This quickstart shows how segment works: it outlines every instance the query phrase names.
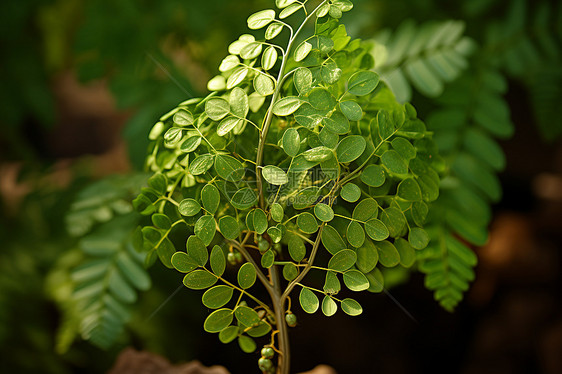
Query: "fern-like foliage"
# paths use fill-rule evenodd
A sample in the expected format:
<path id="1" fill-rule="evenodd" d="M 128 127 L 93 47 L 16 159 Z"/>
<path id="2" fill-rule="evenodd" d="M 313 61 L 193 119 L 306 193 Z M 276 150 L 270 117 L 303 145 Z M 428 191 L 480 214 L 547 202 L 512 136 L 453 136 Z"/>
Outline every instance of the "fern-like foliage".
<path id="1" fill-rule="evenodd" d="M 426 274 L 426 287 L 435 291 L 435 297 L 445 309 L 452 310 L 462 298 L 462 293 L 468 289 L 468 283 L 474 279 L 473 267 L 477 264 L 476 257 L 466 244 L 482 245 L 486 242 L 488 234 L 487 227 L 491 218 L 490 202 L 498 202 L 501 196 L 501 186 L 496 174 L 505 167 L 505 157 L 501 148 L 493 138 L 509 138 L 513 130 L 509 115 L 509 109 L 502 96 L 507 87 L 505 79 L 495 69 L 484 67 L 479 69 L 473 68 L 449 86 L 438 100 L 440 107 L 429 115 L 427 120 L 428 128 L 434 131 L 434 138 L 444 159 L 448 175 L 442 182 L 440 196 L 434 204 L 429 220 L 431 241 L 429 246 L 419 254 L 420 270 Z"/>
<path id="2" fill-rule="evenodd" d="M 562 5 L 544 1 L 535 5 L 531 1 L 518 0 L 513 2 L 507 12 L 506 17 L 491 24 L 487 31 L 484 52 L 486 58 L 494 62 L 512 77 L 520 80 L 528 86 L 531 97 L 531 102 L 539 129 L 546 140 L 553 140 L 562 134 L 562 123 L 556 109 L 562 100 L 562 91 L 560 87 L 562 78 Z"/>
<path id="3" fill-rule="evenodd" d="M 124 326 L 130 317 L 129 306 L 136 301 L 138 290 L 147 290 L 151 284 L 150 278 L 142 265 L 146 255 L 140 252 L 141 246 L 139 239 L 140 229 L 136 231 L 139 221 L 139 215 L 132 211 L 131 196 L 139 191 L 146 178 L 142 175 L 109 178 L 92 185 L 80 193 L 67 216 L 67 230 L 79 238 L 78 243 L 79 251 L 75 251 L 68 260 L 63 262 L 58 270 L 64 282 L 56 284 L 57 288 L 68 289 L 67 293 L 59 293 L 57 299 L 63 312 L 63 320 L 58 333 L 57 352 L 65 352 L 79 333 L 83 338 L 102 348 L 108 348 L 123 334 Z"/>
<path id="4" fill-rule="evenodd" d="M 427 118 L 428 129 L 434 132 L 434 139 L 443 158 L 443 173 L 448 176 L 442 180 L 439 199 L 433 204 L 428 224 L 431 241 L 427 248 L 418 253 L 419 269 L 426 274 L 426 287 L 435 292 L 435 297 L 444 308 L 451 311 L 461 300 L 474 276 L 473 268 L 477 262 L 476 256 L 468 245 L 484 245 L 488 235 L 487 227 L 491 218 L 490 204 L 499 200 L 501 196 L 501 187 L 496 173 L 505 167 L 505 158 L 502 150 L 493 138 L 508 138 L 513 132 L 508 106 L 502 96 L 508 88 L 502 73 L 495 68 L 501 56 L 491 59 L 482 59 L 482 55 L 486 55 L 487 49 L 478 49 L 472 39 L 462 35 L 465 23 L 458 21 L 449 21 L 438 23 L 427 23 L 417 28 L 409 21 L 402 24 L 394 34 L 384 33 L 376 39 L 378 44 L 373 53 L 377 62 L 375 69 L 380 72 L 398 98 L 406 99 L 412 96 L 411 84 L 423 95 L 435 98 L 438 105 Z M 469 61 L 468 56 L 475 53 L 475 58 Z"/>
<path id="5" fill-rule="evenodd" d="M 443 22 L 432 22 L 416 26 L 415 22 L 409 20 L 402 23 L 395 32 L 385 31 L 375 38 L 376 43 L 373 52 L 375 60 L 375 69 L 395 94 L 399 102 L 409 101 L 412 96 L 412 86 L 422 94 L 429 97 L 436 97 L 442 94 L 446 83 L 453 81 L 468 67 L 467 58 L 474 49 L 474 42 L 463 34 L 465 26 L 464 22 L 451 20 Z"/>

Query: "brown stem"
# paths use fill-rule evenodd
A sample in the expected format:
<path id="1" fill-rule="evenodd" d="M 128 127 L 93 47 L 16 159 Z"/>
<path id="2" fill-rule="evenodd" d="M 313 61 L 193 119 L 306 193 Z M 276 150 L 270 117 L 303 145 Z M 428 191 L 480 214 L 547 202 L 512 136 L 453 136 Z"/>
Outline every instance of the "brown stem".
<path id="1" fill-rule="evenodd" d="M 277 266 L 272 266 L 271 271 L 271 276 L 274 287 L 273 297 L 272 298 L 276 322 L 276 326 L 279 332 L 278 335 L 278 347 L 281 352 L 278 356 L 277 374 L 289 374 L 290 366 L 290 349 L 287 325 L 285 319 L 284 300 L 281 296 L 281 286 Z"/>

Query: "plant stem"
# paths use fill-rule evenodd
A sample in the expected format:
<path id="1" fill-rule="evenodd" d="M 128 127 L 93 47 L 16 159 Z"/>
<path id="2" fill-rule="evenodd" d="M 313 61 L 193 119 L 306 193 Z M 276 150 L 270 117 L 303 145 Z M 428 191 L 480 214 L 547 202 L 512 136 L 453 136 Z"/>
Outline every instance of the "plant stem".
<path id="1" fill-rule="evenodd" d="M 287 290 L 282 291 L 277 265 L 273 265 L 270 269 L 270 281 L 273 285 L 269 284 L 265 285 L 270 295 L 273 304 L 276 322 L 276 326 L 278 330 L 278 347 L 281 352 L 278 357 L 277 374 L 289 374 L 290 366 L 290 353 L 288 332 L 285 317 L 284 305 L 290 291 L 294 287 L 294 283 L 290 283 Z M 256 162 L 256 177 L 260 208 L 265 211 L 265 200 L 262 181 L 262 166 L 265 146 L 268 133 L 273 117 L 273 107 L 280 95 L 282 83 L 285 77 L 284 72 L 292 46 L 304 26 L 316 12 L 327 0 L 323 0 L 310 14 L 306 14 L 305 8 L 305 18 L 295 33 L 290 28 L 291 34 L 281 64 L 277 80 L 277 85 L 273 94 L 262 128 L 257 149 Z M 318 244 L 317 242 L 310 260 L 313 260 Z M 303 269 L 303 273 L 306 273 L 310 268 Z M 252 261 L 257 268 L 256 263 Z"/>
<path id="2" fill-rule="evenodd" d="M 272 294 L 272 298 L 276 322 L 276 326 L 279 332 L 278 337 L 279 342 L 278 347 L 281 352 L 278 356 L 277 374 L 289 374 L 290 366 L 290 349 L 288 332 L 285 317 L 284 302 L 285 298 L 282 298 L 281 286 L 277 266 L 272 266 L 270 272 L 273 283 L 274 291 Z"/>

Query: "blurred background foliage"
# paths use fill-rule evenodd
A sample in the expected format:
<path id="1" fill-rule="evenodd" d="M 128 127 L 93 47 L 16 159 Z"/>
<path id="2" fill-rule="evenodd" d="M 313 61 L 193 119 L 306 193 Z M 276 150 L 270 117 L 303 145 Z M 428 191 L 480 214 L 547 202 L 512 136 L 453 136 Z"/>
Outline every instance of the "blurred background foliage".
<path id="1" fill-rule="evenodd" d="M 159 265 L 148 270 L 154 285 L 129 283 L 124 300 L 112 300 L 110 275 L 93 272 L 81 277 L 79 270 L 110 255 L 98 252 L 100 239 L 114 243 L 113 252 L 141 265 L 142 259 L 135 247 L 134 229 L 139 219 L 131 210 L 130 201 L 145 180 L 142 170 L 148 140 L 147 133 L 159 116 L 187 98 L 205 94 L 207 80 L 214 76 L 230 42 L 246 31 L 245 17 L 255 11 L 272 7 L 271 0 L 247 0 L 243 2 L 171 0 L 151 1 L 125 0 L 28 0 L 0 2 L 1 79 L 0 92 L 0 239 L 0 339 L 2 372 L 95 373 L 107 371 L 122 348 L 128 345 L 157 352 L 174 361 L 200 359 L 206 364 L 224 364 L 235 373 L 253 365 L 253 357 L 238 357 L 236 348 L 225 350 L 201 330 L 204 311 L 197 296 L 182 290 L 165 305 L 167 298 L 178 291 L 179 278 Z M 398 285 L 392 292 L 421 322 L 415 325 L 384 295 L 361 301 L 367 312 L 362 322 L 371 324 L 367 331 L 336 316 L 337 329 L 312 336 L 324 321 L 303 317 L 303 329 L 294 331 L 295 368 L 304 370 L 321 361 L 331 364 L 341 373 L 370 372 L 373 366 L 384 372 L 427 372 L 445 368 L 450 372 L 482 372 L 483 367 L 493 367 L 496 372 L 557 372 L 547 349 L 561 340 L 560 301 L 549 297 L 562 284 L 559 276 L 562 173 L 560 139 L 562 123 L 557 111 L 562 99 L 562 5 L 557 2 L 476 0 L 453 2 L 442 0 L 354 0 L 355 9 L 343 18 L 351 36 L 379 41 L 377 68 L 399 97 L 411 100 L 430 128 L 438 129 L 442 151 L 452 160 L 471 146 L 459 146 L 458 129 L 438 122 L 451 107 L 466 111 L 465 124 L 478 123 L 476 99 L 500 109 L 493 123 L 505 123 L 505 132 L 485 134 L 507 153 L 502 163 L 502 150 L 486 168 L 505 191 L 504 197 L 486 196 L 481 218 L 467 226 L 455 219 L 450 228 L 471 243 L 484 245 L 493 210 L 496 215 L 487 245 L 477 252 L 481 258 L 474 291 L 454 316 L 434 306 L 418 275 L 409 283 L 406 274 L 385 274 L 387 286 Z M 496 316 L 523 305 L 530 298 L 536 308 L 512 317 L 543 332 L 545 337 L 533 342 L 506 349 L 505 343 L 515 340 L 487 327 Z M 462 30 L 449 44 L 398 59 L 401 39 L 442 29 L 451 32 L 442 25 L 455 25 Z M 414 66 L 416 58 L 436 64 L 440 53 L 455 53 L 456 68 L 426 75 Z M 477 348 L 478 341 L 491 334 L 504 349 L 491 358 Z M 342 333 L 355 339 L 344 352 L 328 345 Z M 104 287 L 79 299 L 74 293 L 95 283 Z M 454 209 L 462 199 L 446 193 L 442 205 Z M 114 263 L 114 277 L 127 277 L 124 267 Z M 89 329 L 78 317 L 87 315 L 94 319 Z M 430 360 L 435 351 L 442 352 L 439 360 Z M 76 337 L 88 338 L 105 351 Z M 364 344 L 381 353 L 370 359 L 372 353 Z M 457 208 L 469 215 L 472 206 Z M 519 240 L 503 239 L 495 231 Z M 310 340 L 326 342 L 308 346 Z"/>

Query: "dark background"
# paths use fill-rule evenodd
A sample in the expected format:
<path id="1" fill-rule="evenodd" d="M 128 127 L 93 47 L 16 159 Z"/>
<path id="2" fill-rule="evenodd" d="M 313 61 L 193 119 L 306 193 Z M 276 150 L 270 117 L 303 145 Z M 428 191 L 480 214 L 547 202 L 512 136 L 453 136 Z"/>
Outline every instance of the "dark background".
<path id="1" fill-rule="evenodd" d="M 205 94 L 206 81 L 215 74 L 229 43 L 246 30 L 245 18 L 255 11 L 273 6 L 269 0 L 225 1 L 31 0 L 3 2 L 0 6 L 1 75 L 0 96 L 0 338 L 1 372 L 98 373 L 107 371 L 125 345 L 154 352 L 176 363 L 197 359 L 206 365 L 223 364 L 233 373 L 246 373 L 256 366 L 257 354 L 245 355 L 234 344 L 223 346 L 214 335 L 204 333 L 201 326 L 207 312 L 201 305 L 198 293 L 183 289 L 152 318 L 148 318 L 178 286 L 181 277 L 157 264 L 150 270 L 155 284 L 152 290 L 140 295 L 128 336 L 107 352 L 79 340 L 62 356 L 53 351 L 60 315 L 48 286 L 56 262 L 76 243 L 65 230 L 64 216 L 77 192 L 94 180 L 142 169 L 149 130 L 158 117 L 187 97 Z M 507 168 L 499 175 L 505 195 L 495 207 L 489 242 L 476 250 L 479 258 L 476 281 L 453 315 L 441 309 L 423 285 L 423 277 L 416 272 L 385 294 L 357 294 L 365 313 L 353 318 L 338 313 L 332 318 L 298 312 L 299 325 L 290 331 L 294 372 L 305 371 L 321 363 L 333 366 L 339 373 L 562 373 L 561 253 L 562 245 L 562 150 L 560 138 L 561 119 L 556 115 L 546 121 L 535 113 L 537 75 L 505 73 L 510 85 L 507 96 L 516 135 L 501 143 L 507 157 Z M 505 21 L 516 1 L 408 1 L 356 0 L 355 9 L 343 19 L 351 36 L 367 39 L 385 27 L 393 29 L 403 20 L 411 17 L 420 23 L 430 20 L 461 19 L 467 23 L 466 33 L 485 46 L 487 26 Z M 560 3 L 552 2 L 558 13 L 550 15 L 559 50 L 562 42 Z M 541 56 L 533 71 L 559 62 L 560 51 L 551 51 L 558 57 Z M 426 99 L 413 96 L 420 118 L 424 117 Z M 537 8 L 529 2 L 525 17 L 531 19 Z M 533 35 L 532 21 L 522 29 Z"/>

